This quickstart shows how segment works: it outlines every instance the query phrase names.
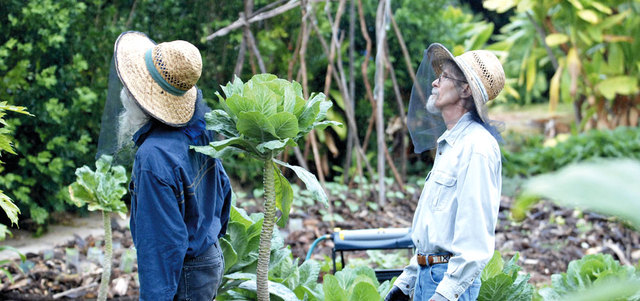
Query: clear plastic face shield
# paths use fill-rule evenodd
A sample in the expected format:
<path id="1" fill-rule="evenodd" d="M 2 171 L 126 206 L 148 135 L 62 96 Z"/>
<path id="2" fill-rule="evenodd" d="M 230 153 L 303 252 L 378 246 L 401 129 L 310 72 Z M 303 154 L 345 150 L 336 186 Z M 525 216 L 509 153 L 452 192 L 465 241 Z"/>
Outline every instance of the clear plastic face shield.
<path id="1" fill-rule="evenodd" d="M 407 124 L 414 147 L 415 153 L 420 153 L 437 147 L 437 140 L 447 128 L 439 110 L 435 107 L 435 101 L 438 91 L 432 85 L 435 79 L 439 76 L 433 68 L 432 63 L 425 49 L 422 61 L 418 69 L 416 76 L 416 80 L 412 88 L 407 118 Z"/>

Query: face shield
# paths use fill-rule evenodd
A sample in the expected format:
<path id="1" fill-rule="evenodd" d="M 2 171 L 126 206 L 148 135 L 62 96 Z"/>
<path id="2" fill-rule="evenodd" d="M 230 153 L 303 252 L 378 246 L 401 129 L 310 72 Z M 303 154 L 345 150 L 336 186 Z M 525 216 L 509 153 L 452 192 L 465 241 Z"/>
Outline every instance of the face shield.
<path id="1" fill-rule="evenodd" d="M 416 76 L 416 80 L 412 88 L 409 105 L 407 119 L 407 124 L 414 147 L 415 153 L 420 153 L 437 147 L 437 139 L 446 131 L 446 126 L 440 112 L 435 107 L 435 98 L 437 91 L 432 85 L 435 79 L 439 76 L 433 68 L 433 65 L 425 49 L 422 61 L 418 69 Z"/>
<path id="2" fill-rule="evenodd" d="M 135 146 L 130 136 L 126 141 L 119 142 L 120 125 L 120 117 L 125 110 L 121 100 L 121 94 L 123 86 L 117 74 L 115 66 L 115 60 L 112 58 L 110 66 L 107 97 L 101 119 L 101 124 L 100 133 L 98 141 L 98 149 L 96 155 L 96 160 L 103 155 L 109 155 L 114 157 L 114 164 L 127 165 L 132 162 L 135 154 Z"/>

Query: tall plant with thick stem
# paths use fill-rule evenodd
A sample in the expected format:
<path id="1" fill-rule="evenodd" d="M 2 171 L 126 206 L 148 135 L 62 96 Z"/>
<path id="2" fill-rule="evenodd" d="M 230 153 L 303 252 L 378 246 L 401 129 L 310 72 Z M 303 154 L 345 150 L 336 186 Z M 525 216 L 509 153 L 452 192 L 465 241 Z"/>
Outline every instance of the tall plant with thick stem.
<path id="1" fill-rule="evenodd" d="M 112 245 L 111 212 L 119 213 L 123 218 L 128 209 L 125 204 L 121 199 L 127 193 L 127 189 L 121 184 L 127 183 L 127 178 L 124 167 L 111 165 L 113 158 L 109 156 L 104 155 L 96 161 L 96 169 L 94 172 L 86 165 L 75 170 L 77 180 L 69 186 L 70 202 L 77 206 L 82 207 L 88 204 L 88 210 L 93 211 L 98 210 L 102 211 L 105 236 L 105 253 L 103 265 L 103 271 L 99 289 L 98 300 L 106 300 L 110 281 L 112 260 Z"/>
<path id="2" fill-rule="evenodd" d="M 223 134 L 227 139 L 213 142 L 206 146 L 191 146 L 197 151 L 216 158 L 221 158 L 237 153 L 245 153 L 263 162 L 264 206 L 264 221 L 260 238 L 258 263 L 256 269 L 258 301 L 269 300 L 268 280 L 271 239 L 275 222 L 276 208 L 282 212 L 277 223 L 282 227 L 286 225 L 293 198 L 293 191 L 288 181 L 274 164 L 278 164 L 292 169 L 313 193 L 316 199 L 327 204 L 327 197 L 315 176 L 302 167 L 290 165 L 274 158 L 288 146 L 297 146 L 296 141 L 303 137 L 313 129 L 323 129 L 330 125 L 342 125 L 339 123 L 325 120 L 327 110 L 333 105 L 322 93 L 315 94 L 305 101 L 300 84 L 280 79 L 270 74 L 257 74 L 244 84 L 237 76 L 233 82 L 221 87 L 227 99 L 217 93 L 222 110 L 214 110 L 206 115 L 207 129 Z"/>

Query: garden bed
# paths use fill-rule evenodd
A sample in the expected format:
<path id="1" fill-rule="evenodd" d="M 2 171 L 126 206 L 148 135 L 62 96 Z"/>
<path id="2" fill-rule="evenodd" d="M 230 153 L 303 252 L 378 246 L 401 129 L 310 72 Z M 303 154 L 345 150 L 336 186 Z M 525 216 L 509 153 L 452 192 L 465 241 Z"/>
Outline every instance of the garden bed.
<path id="1" fill-rule="evenodd" d="M 520 253 L 520 263 L 524 272 L 532 275 L 530 282 L 537 286 L 550 283 L 550 274 L 565 272 L 569 262 L 592 253 L 609 253 L 622 263 L 637 263 L 640 256 L 640 235 L 619 222 L 594 213 L 585 213 L 556 206 L 548 202 L 540 202 L 532 208 L 521 223 L 508 219 L 512 198 L 503 196 L 496 237 L 497 248 L 504 257 L 511 257 L 516 251 Z M 28 271 L 20 274 L 13 266 L 7 266 L 14 276 L 14 283 L 10 283 L 5 275 L 0 286 L 0 300 L 54 300 L 54 296 L 61 298 L 82 300 L 96 297 L 100 275 L 102 270 L 95 255 L 95 249 L 102 237 L 78 237 L 45 252 L 26 254 L 28 262 L 21 265 Z M 404 198 L 391 199 L 389 205 L 382 209 L 374 210 L 363 201 L 354 212 L 345 205 L 334 209 L 334 215 L 340 216 L 343 220 L 332 225 L 344 229 L 362 229 L 386 227 L 409 227 L 416 207 L 419 190 Z M 129 230 L 114 223 L 114 259 L 110 295 L 115 300 L 136 300 L 138 292 L 136 273 L 137 266 L 131 257 L 132 243 Z M 298 223 L 297 229 L 282 231 L 286 238 L 286 243 L 291 246 L 294 257 L 304 258 L 312 242 L 319 236 L 334 232 L 331 223 L 322 219 L 321 208 L 315 205 L 301 207 L 306 209 L 295 208 L 292 212 L 290 225 Z M 313 253 L 313 258 L 323 262 L 325 255 L 331 256 L 332 241 L 326 241 L 319 244 Z M 349 254 L 347 260 L 363 256 L 364 252 Z M 258 212 L 260 206 L 250 206 L 248 212 Z M 72 254 L 75 249 L 78 257 Z"/>

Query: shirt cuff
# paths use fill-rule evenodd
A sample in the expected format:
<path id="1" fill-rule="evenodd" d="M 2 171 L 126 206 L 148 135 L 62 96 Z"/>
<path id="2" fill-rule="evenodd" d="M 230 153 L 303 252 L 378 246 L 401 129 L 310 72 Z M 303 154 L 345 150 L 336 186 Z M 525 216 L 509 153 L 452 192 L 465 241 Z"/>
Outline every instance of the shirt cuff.
<path id="1" fill-rule="evenodd" d="M 396 280 L 394 283 L 394 286 L 398 287 L 404 294 L 408 296 L 412 296 L 415 284 L 416 277 L 409 276 L 405 273 L 402 273 Z"/>
<path id="2" fill-rule="evenodd" d="M 439 284 L 436 289 L 436 293 L 439 293 L 450 301 L 457 301 L 461 295 L 465 292 L 466 288 L 461 286 L 458 282 L 445 275 L 443 279 Z"/>

